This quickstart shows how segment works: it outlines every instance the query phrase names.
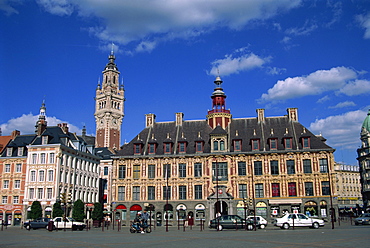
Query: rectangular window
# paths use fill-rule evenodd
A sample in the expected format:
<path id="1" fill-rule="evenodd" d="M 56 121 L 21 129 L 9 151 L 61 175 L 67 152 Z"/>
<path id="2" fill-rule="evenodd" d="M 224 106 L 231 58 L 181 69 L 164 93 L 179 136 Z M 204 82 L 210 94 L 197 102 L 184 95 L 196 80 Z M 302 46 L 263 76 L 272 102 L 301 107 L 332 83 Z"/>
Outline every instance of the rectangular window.
<path id="1" fill-rule="evenodd" d="M 49 162 L 50 164 L 54 164 L 55 162 L 55 153 L 50 153 L 49 156 Z"/>
<path id="2" fill-rule="evenodd" d="M 292 149 L 292 139 L 290 138 L 286 138 L 284 139 L 285 149 Z"/>
<path id="3" fill-rule="evenodd" d="M 238 175 L 241 176 L 245 176 L 246 174 L 246 162 L 243 162 L 239 161 L 238 164 Z"/>
<path id="4" fill-rule="evenodd" d="M 44 145 L 48 143 L 48 136 L 42 136 L 42 145 Z"/>
<path id="5" fill-rule="evenodd" d="M 194 177 L 202 177 L 202 163 L 195 163 L 194 166 Z"/>
<path id="6" fill-rule="evenodd" d="M 235 140 L 234 143 L 234 151 L 241 151 L 241 140 Z"/>
<path id="7" fill-rule="evenodd" d="M 180 142 L 179 145 L 179 153 L 185 153 L 186 151 L 186 143 L 184 142 Z"/>
<path id="8" fill-rule="evenodd" d="M 155 178 L 155 165 L 153 164 L 149 164 L 148 167 L 148 178 L 152 178 L 151 179 Z"/>
<path id="9" fill-rule="evenodd" d="M 314 196 L 314 194 L 313 183 L 311 182 L 305 182 L 305 195 L 308 196 Z"/>
<path id="10" fill-rule="evenodd" d="M 123 186 L 118 186 L 118 201 L 124 201 L 125 199 L 125 187 Z"/>
<path id="11" fill-rule="evenodd" d="M 40 199 L 43 199 L 43 188 L 38 188 L 38 197 L 36 198 Z"/>
<path id="12" fill-rule="evenodd" d="M 276 150 L 277 148 L 277 139 L 272 139 L 268 140 L 270 141 L 270 150 Z"/>
<path id="13" fill-rule="evenodd" d="M 196 152 L 203 152 L 203 143 L 199 141 L 197 142 L 196 143 Z"/>
<path id="14" fill-rule="evenodd" d="M 170 154 L 171 152 L 171 143 L 165 143 L 164 148 L 164 153 L 166 154 Z"/>
<path id="15" fill-rule="evenodd" d="M 53 177 L 54 179 L 53 175 L 54 171 L 52 170 L 48 170 L 48 181 L 50 182 L 54 180 Z"/>
<path id="16" fill-rule="evenodd" d="M 13 196 L 13 204 L 19 204 L 19 196 Z"/>
<path id="17" fill-rule="evenodd" d="M 108 167 L 106 165 L 104 168 L 104 173 L 103 171 L 104 175 L 108 175 Z"/>
<path id="18" fill-rule="evenodd" d="M 310 148 L 310 141 L 309 137 L 305 137 L 303 138 L 302 139 L 302 144 L 303 148 Z"/>
<path id="19" fill-rule="evenodd" d="M 186 191 L 186 186 L 181 185 L 180 187 L 179 185 L 179 199 L 182 200 L 186 200 L 187 197 L 185 196 L 187 196 Z"/>
<path id="20" fill-rule="evenodd" d="M 288 184 L 288 193 L 290 197 L 294 197 L 297 196 L 296 189 L 296 184 L 295 182 L 291 182 L 289 183 Z"/>
<path id="21" fill-rule="evenodd" d="M 140 165 L 134 165 L 133 168 L 133 179 L 139 179 L 140 177 Z"/>
<path id="22" fill-rule="evenodd" d="M 46 154 L 45 153 L 41 153 L 40 158 L 40 162 L 41 164 L 45 164 L 46 162 Z"/>
<path id="23" fill-rule="evenodd" d="M 118 175 L 118 179 L 124 179 L 126 174 L 126 165 L 119 165 Z"/>
<path id="24" fill-rule="evenodd" d="M 139 144 L 134 144 L 134 154 L 141 154 L 141 145 Z"/>
<path id="25" fill-rule="evenodd" d="M 239 184 L 239 198 L 242 198 L 243 199 L 248 197 L 247 192 L 247 184 Z"/>
<path id="26" fill-rule="evenodd" d="M 323 173 L 328 173 L 328 164 L 327 159 L 319 159 L 320 172 Z"/>
<path id="27" fill-rule="evenodd" d="M 7 150 L 7 157 L 11 157 L 13 152 L 13 148 L 12 147 L 8 147 Z"/>
<path id="28" fill-rule="evenodd" d="M 20 180 L 15 180 L 14 183 L 14 188 L 16 189 L 20 189 Z"/>
<path id="29" fill-rule="evenodd" d="M 330 186 L 329 181 L 323 181 L 322 183 L 321 181 L 322 191 L 322 195 L 330 195 Z"/>
<path id="30" fill-rule="evenodd" d="M 280 197 L 280 184 L 278 183 L 273 183 L 271 184 L 272 188 L 272 197 Z"/>
<path id="31" fill-rule="evenodd" d="M 186 176 L 186 164 L 182 164 L 184 163 L 178 165 L 180 166 L 178 167 L 179 171 L 179 177 L 181 178 L 185 178 Z"/>
<path id="32" fill-rule="evenodd" d="M 2 204 L 7 204 L 7 198 L 9 197 L 5 196 L 2 196 Z"/>
<path id="33" fill-rule="evenodd" d="M 5 164 L 5 173 L 10 173 L 10 164 Z"/>
<path id="34" fill-rule="evenodd" d="M 257 184 L 255 184 L 255 197 L 258 198 L 263 198 L 264 196 L 263 184 L 261 183 Z"/>
<path id="35" fill-rule="evenodd" d="M 164 164 L 163 167 L 163 177 L 166 178 L 170 178 L 171 176 L 171 168 L 170 164 Z"/>
<path id="36" fill-rule="evenodd" d="M 40 170 L 39 173 L 39 181 L 44 181 L 45 180 L 44 175 L 45 177 L 45 173 L 44 170 Z"/>
<path id="37" fill-rule="evenodd" d="M 259 150 L 259 140 L 252 140 L 252 150 Z"/>
<path id="38" fill-rule="evenodd" d="M 148 186 L 148 200 L 155 200 L 155 187 L 153 186 Z"/>
<path id="39" fill-rule="evenodd" d="M 32 164 L 36 164 L 37 162 L 37 154 L 32 154 L 32 161 L 31 159 Z"/>
<path id="40" fill-rule="evenodd" d="M 195 199 L 202 199 L 202 185 L 195 185 Z"/>
<path id="41" fill-rule="evenodd" d="M 34 199 L 34 188 L 30 188 L 29 191 L 29 199 Z"/>
<path id="42" fill-rule="evenodd" d="M 262 161 L 254 161 L 254 174 L 257 175 L 263 175 Z"/>
<path id="43" fill-rule="evenodd" d="M 228 171 L 227 162 L 213 162 L 212 165 L 213 177 L 213 181 L 227 181 L 228 179 Z M 217 171 L 216 169 L 217 167 Z"/>
<path id="44" fill-rule="evenodd" d="M 47 188 L 47 199 L 52 199 L 53 198 L 52 191 L 53 193 L 53 189 L 51 188 Z"/>
<path id="45" fill-rule="evenodd" d="M 155 154 L 155 143 L 150 143 L 148 149 L 149 149 L 148 152 L 150 154 Z"/>
<path id="46" fill-rule="evenodd" d="M 35 182 L 36 180 L 36 171 L 31 171 L 30 174 L 30 180 L 31 182 Z"/>
<path id="47" fill-rule="evenodd" d="M 163 200 L 171 199 L 171 186 L 163 186 Z"/>
<path id="48" fill-rule="evenodd" d="M 9 189 L 9 180 L 4 180 L 3 183 L 3 188 L 5 189 Z"/>
<path id="49" fill-rule="evenodd" d="M 18 156 L 23 156 L 24 151 L 24 147 L 18 147 Z"/>
<path id="50" fill-rule="evenodd" d="M 278 160 L 272 160 L 271 159 L 270 164 L 271 175 L 279 175 L 279 165 Z"/>
<path id="51" fill-rule="evenodd" d="M 295 174 L 295 161 L 293 160 L 287 160 L 286 162 L 287 170 L 287 174 Z"/>
<path id="52" fill-rule="evenodd" d="M 309 159 L 304 159 L 303 162 L 303 169 L 304 173 L 312 173 L 312 171 L 311 160 Z"/>
<path id="53" fill-rule="evenodd" d="M 132 200 L 135 201 L 139 201 L 140 199 L 140 186 L 133 186 L 132 196 Z"/>
<path id="54" fill-rule="evenodd" d="M 16 164 L 16 171 L 17 173 L 22 172 L 22 164 Z"/>

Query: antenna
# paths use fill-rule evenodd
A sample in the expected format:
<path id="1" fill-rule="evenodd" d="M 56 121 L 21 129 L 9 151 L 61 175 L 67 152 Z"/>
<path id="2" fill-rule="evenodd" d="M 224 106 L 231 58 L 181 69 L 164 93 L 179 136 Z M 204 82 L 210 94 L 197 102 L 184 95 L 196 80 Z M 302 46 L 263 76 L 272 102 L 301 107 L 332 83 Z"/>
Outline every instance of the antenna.
<path id="1" fill-rule="evenodd" d="M 114 53 L 114 43 L 112 41 L 111 54 L 112 56 Z"/>

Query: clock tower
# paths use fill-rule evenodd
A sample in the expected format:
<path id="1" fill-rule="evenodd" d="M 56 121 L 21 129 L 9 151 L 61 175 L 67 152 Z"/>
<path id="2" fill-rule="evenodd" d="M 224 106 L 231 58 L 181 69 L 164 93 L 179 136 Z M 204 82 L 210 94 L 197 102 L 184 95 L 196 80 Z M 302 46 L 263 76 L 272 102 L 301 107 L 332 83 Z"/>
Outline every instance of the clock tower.
<path id="1" fill-rule="evenodd" d="M 96 132 L 95 147 L 107 147 L 113 149 L 118 150 L 120 146 L 120 142 L 121 126 L 124 115 L 124 91 L 123 84 L 119 85 L 119 77 L 120 73 L 115 63 L 115 57 L 112 49 L 112 51 L 108 58 L 109 60 L 103 71 L 103 77 L 102 84 L 99 82 L 96 90 L 95 105 Z"/>

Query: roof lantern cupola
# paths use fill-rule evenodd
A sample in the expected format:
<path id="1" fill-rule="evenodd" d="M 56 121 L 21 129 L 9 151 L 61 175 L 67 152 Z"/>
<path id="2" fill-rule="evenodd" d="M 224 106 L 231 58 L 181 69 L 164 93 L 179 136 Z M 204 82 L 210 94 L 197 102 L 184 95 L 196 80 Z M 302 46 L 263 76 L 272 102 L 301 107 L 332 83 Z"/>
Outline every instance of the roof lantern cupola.
<path id="1" fill-rule="evenodd" d="M 364 121 L 362 125 L 362 129 L 364 129 L 368 132 L 370 132 L 370 108 L 367 115 L 367 116 Z"/>
<path id="2" fill-rule="evenodd" d="M 39 117 L 38 119 L 35 126 L 36 130 L 35 129 L 36 134 L 40 136 L 46 128 L 47 127 L 46 114 L 46 108 L 44 100 L 40 109 Z"/>
<path id="3" fill-rule="evenodd" d="M 209 109 L 207 117 L 208 123 L 213 129 L 219 125 L 223 128 L 225 129 L 228 125 L 231 120 L 232 115 L 231 117 L 230 110 L 226 110 L 226 96 L 223 90 L 222 85 L 223 81 L 221 80 L 220 76 L 217 76 L 214 82 L 215 86 L 214 90 L 211 97 L 212 101 L 212 110 L 210 110 Z"/>

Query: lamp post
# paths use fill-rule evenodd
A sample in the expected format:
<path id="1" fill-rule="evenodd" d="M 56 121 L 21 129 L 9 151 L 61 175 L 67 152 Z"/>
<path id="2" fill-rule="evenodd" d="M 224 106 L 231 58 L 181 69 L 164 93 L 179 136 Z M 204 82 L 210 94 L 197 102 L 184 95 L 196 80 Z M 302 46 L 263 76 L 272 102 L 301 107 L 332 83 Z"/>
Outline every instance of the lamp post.
<path id="1" fill-rule="evenodd" d="M 166 221 L 166 232 L 168 232 L 168 216 L 169 218 L 168 211 L 168 196 L 169 198 L 168 193 L 169 195 L 168 189 L 169 185 L 168 187 L 168 168 L 169 164 L 166 164 L 166 207 L 165 211 L 166 215 L 165 213 Z"/>
<path id="2" fill-rule="evenodd" d="M 329 164 L 327 164 L 327 168 L 329 184 L 329 188 L 330 202 L 330 212 L 329 210 L 331 217 L 331 221 L 332 229 L 334 229 L 334 215 L 335 211 L 333 207 L 332 194 L 332 189 L 331 178 L 330 173 Z"/>
<path id="3" fill-rule="evenodd" d="M 247 208 L 247 200 L 244 196 L 243 200 L 244 208 L 244 214 L 245 226 L 245 230 L 247 230 L 247 222 L 246 224 L 247 220 L 247 215 L 246 214 L 247 210 L 246 212 Z"/>

